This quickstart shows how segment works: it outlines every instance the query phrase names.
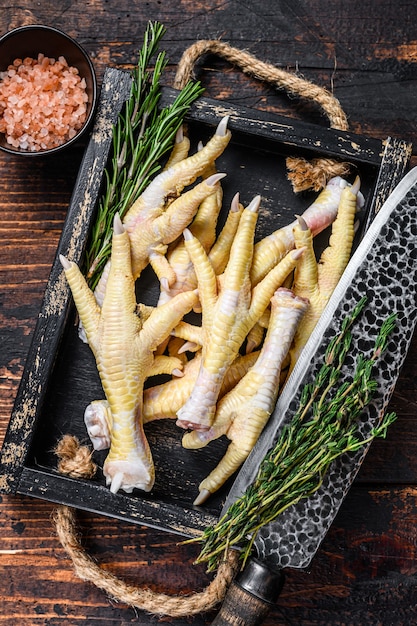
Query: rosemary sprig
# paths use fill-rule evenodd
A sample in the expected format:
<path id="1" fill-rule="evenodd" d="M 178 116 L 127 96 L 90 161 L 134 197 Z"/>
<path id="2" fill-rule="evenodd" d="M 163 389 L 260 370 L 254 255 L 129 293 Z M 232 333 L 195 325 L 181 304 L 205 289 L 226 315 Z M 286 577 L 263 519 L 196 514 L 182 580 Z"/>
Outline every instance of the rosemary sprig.
<path id="1" fill-rule="evenodd" d="M 132 72 L 132 83 L 130 95 L 113 129 L 112 154 L 105 172 L 104 185 L 86 254 L 85 271 L 90 287 L 95 288 L 110 254 L 113 218 L 117 211 L 123 218 L 129 208 L 147 186 L 152 178 L 162 168 L 162 159 L 172 147 L 177 133 L 191 104 L 201 95 L 203 89 L 198 82 L 190 82 L 179 93 L 171 105 L 159 110 L 158 105 L 161 94 L 160 81 L 168 60 L 164 52 L 158 52 L 159 45 L 166 30 L 159 22 L 149 22 L 145 32 L 143 44 L 139 52 L 137 65 Z M 151 60 L 157 54 L 153 70 L 150 69 Z"/>
<path id="2" fill-rule="evenodd" d="M 385 414 L 367 437 L 361 440 L 357 435 L 358 417 L 376 390 L 377 384 L 371 377 L 374 364 L 385 348 L 389 337 L 395 325 L 395 315 L 389 316 L 382 324 L 370 358 L 358 357 L 353 379 L 340 383 L 341 370 L 351 344 L 351 328 L 366 304 L 366 298 L 362 298 L 353 311 L 342 323 L 341 331 L 328 345 L 323 363 L 314 381 L 303 386 L 298 408 L 292 419 L 282 430 L 277 442 L 264 458 L 255 479 L 240 498 L 235 501 L 216 525 L 207 528 L 200 537 L 191 540 L 203 543 L 197 562 L 207 562 L 209 571 L 216 569 L 218 565 L 231 546 L 240 546 L 243 565 L 249 556 L 259 529 L 272 521 L 290 506 L 309 496 L 319 488 L 330 465 L 338 457 L 349 452 L 354 452 L 372 441 L 376 437 L 385 437 L 388 426 L 397 418 L 394 413 Z"/>

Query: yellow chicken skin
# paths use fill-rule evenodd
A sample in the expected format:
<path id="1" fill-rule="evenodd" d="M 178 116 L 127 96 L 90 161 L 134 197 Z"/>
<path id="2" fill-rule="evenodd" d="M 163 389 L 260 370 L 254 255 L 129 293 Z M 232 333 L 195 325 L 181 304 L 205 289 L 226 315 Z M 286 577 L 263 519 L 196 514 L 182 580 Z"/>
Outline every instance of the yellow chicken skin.
<path id="1" fill-rule="evenodd" d="M 212 194 L 202 201 L 190 227 L 189 227 L 194 236 L 198 238 L 206 251 L 209 251 L 216 239 L 216 231 L 217 223 L 223 200 L 223 192 L 222 187 L 218 184 L 216 193 Z M 215 160 L 207 165 L 201 175 L 203 179 L 209 178 L 217 173 Z M 199 144 L 199 150 L 203 149 L 202 144 Z"/>
<path id="2" fill-rule="evenodd" d="M 360 180 L 358 176 L 353 185 L 344 187 L 341 197 L 337 217 L 333 224 L 328 247 L 324 250 L 318 263 L 317 263 L 314 249 L 312 233 L 303 219 L 299 218 L 294 230 L 296 247 L 303 247 L 305 252 L 294 273 L 293 289 L 296 294 L 306 298 L 310 301 L 310 307 L 300 324 L 296 332 L 293 346 L 290 352 L 291 359 L 290 370 L 291 372 L 302 350 L 309 338 L 314 328 L 350 259 L 355 231 L 355 218 L 357 207 L 357 198 L 360 186 Z"/>
<path id="3" fill-rule="evenodd" d="M 254 287 L 287 252 L 295 247 L 294 228 L 298 221 L 295 221 L 277 230 L 261 239 L 254 247 L 254 254 L 251 272 L 251 282 Z M 314 201 L 304 212 L 301 217 L 310 229 L 314 237 L 327 228 L 335 220 L 343 189 L 348 185 L 346 180 L 338 176 L 329 180 L 326 186 Z M 257 348 L 263 339 L 264 334 L 263 330 L 267 325 L 256 324 L 250 332 L 247 341 L 247 350 L 249 351 Z M 358 192 L 357 201 L 357 212 L 364 205 L 364 199 L 362 194 Z M 291 287 L 293 277 L 288 277 L 286 286 Z"/>
<path id="4" fill-rule="evenodd" d="M 207 234 L 215 224 L 211 225 L 205 230 L 203 218 L 199 218 L 198 223 L 193 222 L 189 229 L 193 236 L 197 238 L 206 252 L 216 274 L 221 274 L 227 264 L 231 248 L 238 226 L 243 207 L 239 202 L 239 196 L 237 193 L 232 200 L 230 210 L 223 227 L 213 244 L 212 237 Z M 171 297 L 182 291 L 197 288 L 197 275 L 183 239 L 175 248 L 172 255 L 168 257 L 169 262 L 176 275 L 175 283 L 170 287 L 163 282 L 161 286 L 161 292 L 158 304 L 164 303 Z M 217 203 L 220 199 L 216 199 L 216 193 L 204 200 L 204 212 L 211 210 L 211 218 L 217 209 Z M 208 216 L 205 221 L 209 221 Z M 197 215 L 199 217 L 200 209 Z"/>
<path id="5" fill-rule="evenodd" d="M 182 194 L 170 204 L 163 214 L 158 217 L 147 215 L 144 220 L 135 224 L 135 229 L 129 233 L 132 250 L 132 264 L 134 276 L 136 279 L 149 262 L 160 282 L 166 286 L 172 285 L 176 279 L 175 271 L 169 264 L 165 255 L 169 244 L 177 238 L 191 221 L 202 201 L 206 198 L 217 193 L 219 187 L 218 183 L 226 174 L 219 173 L 211 176 Z"/>
<path id="6" fill-rule="evenodd" d="M 184 134 L 184 129 L 182 124 L 176 133 L 175 142 L 168 159 L 164 167 L 164 171 L 168 169 L 172 166 L 188 157 L 189 152 L 190 148 L 190 141 L 186 134 Z"/>
<path id="7" fill-rule="evenodd" d="M 207 430 L 212 425 L 219 392 L 225 373 L 238 354 L 239 350 L 249 331 L 265 311 L 273 294 L 290 272 L 295 268 L 302 251 L 296 250 L 290 252 L 252 291 L 249 275 L 252 260 L 254 236 L 260 200 L 258 195 L 242 213 L 236 235 L 233 242 L 228 263 L 224 272 L 218 280 L 206 253 L 196 238 L 186 229 L 184 235 L 187 249 L 193 262 L 197 276 L 200 301 L 202 308 L 202 360 L 197 379 L 190 396 L 184 405 L 177 413 L 177 425 L 183 428 Z"/>
<path id="8" fill-rule="evenodd" d="M 221 275 L 224 271 L 228 262 L 232 244 L 238 228 L 242 212 L 244 208 L 243 206 L 239 201 L 239 194 L 237 193 L 232 200 L 229 212 L 224 225 L 216 240 L 208 253 L 208 257 L 216 275 Z"/>
<path id="9" fill-rule="evenodd" d="M 183 436 L 183 447 L 194 449 L 204 447 L 211 441 L 225 434 L 231 442 L 225 454 L 217 466 L 199 485 L 200 494 L 193 504 L 200 505 L 214 492 L 218 490 L 246 459 L 252 449 L 270 416 L 274 407 L 278 393 L 281 368 L 292 342 L 296 328 L 308 307 L 308 301 L 295 295 L 289 290 L 280 287 L 271 299 L 271 312 L 270 321 L 265 340 L 259 355 L 254 364 L 236 386 L 219 401 L 213 424 L 208 431 L 193 431 Z"/>
<path id="10" fill-rule="evenodd" d="M 129 237 L 117 214 L 114 220 L 112 246 L 112 260 L 105 297 L 101 309 L 77 265 L 61 255 L 61 260 L 89 345 L 93 352 L 108 405 L 107 417 L 111 443 L 109 452 L 104 464 L 103 471 L 111 491 L 115 493 L 120 489 L 129 492 L 136 488 L 146 491 L 151 490 L 154 483 L 154 467 L 151 452 L 143 430 L 142 417 L 143 388 L 144 382 L 152 367 L 154 359 L 153 352 L 185 314 L 199 301 L 196 291 L 181 294 L 165 305 L 154 309 L 144 321 L 136 313 L 135 287 L 131 264 L 130 243 Z"/>

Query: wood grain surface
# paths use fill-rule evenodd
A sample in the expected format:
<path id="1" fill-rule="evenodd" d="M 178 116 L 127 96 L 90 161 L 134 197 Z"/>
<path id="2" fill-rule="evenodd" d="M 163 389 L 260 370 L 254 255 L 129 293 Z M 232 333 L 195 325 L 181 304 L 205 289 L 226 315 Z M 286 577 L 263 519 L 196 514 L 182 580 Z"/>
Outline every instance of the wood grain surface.
<path id="1" fill-rule="evenodd" d="M 75 37 L 90 53 L 100 82 L 106 67 L 132 68 L 148 19 L 159 20 L 168 28 L 162 44 L 169 58 L 165 84 L 171 85 L 183 51 L 198 39 L 218 38 L 332 90 L 347 114 L 351 131 L 382 140 L 389 136 L 417 143 L 417 9 L 411 1 L 295 0 L 289 2 L 236 0 L 203 2 L 187 0 L 137 2 L 118 0 L 39 2 L 0 0 L 0 34 L 23 24 L 43 23 L 58 27 Z M 309 573 L 291 571 L 279 600 L 267 617 L 264 625 L 408 625 L 417 623 L 417 491 L 416 378 L 417 342 L 414 338 L 390 406 L 399 415 L 385 441 L 375 441 Z M 0 154 L 0 441 L 4 437 L 84 148 L 80 144 L 58 157 L 32 160 Z M 201 626 L 213 622 L 215 611 L 188 618 L 158 618 L 113 601 L 94 586 L 77 578 L 55 534 L 51 518 L 54 506 L 41 500 L 3 494 L 0 503 L 0 626 L 116 625 L 166 623 Z M 178 536 L 100 516 L 79 513 L 82 540 L 91 555 L 107 570 L 133 583 L 171 594 L 187 594 L 204 588 L 211 579 L 202 566 L 193 564 L 198 548 L 179 544 Z M 240 72 L 223 60 L 209 56 L 200 60 L 195 70 L 210 97 L 327 126 L 327 122 L 314 105 L 296 100 Z M 417 165 L 414 155 L 410 165 Z"/>

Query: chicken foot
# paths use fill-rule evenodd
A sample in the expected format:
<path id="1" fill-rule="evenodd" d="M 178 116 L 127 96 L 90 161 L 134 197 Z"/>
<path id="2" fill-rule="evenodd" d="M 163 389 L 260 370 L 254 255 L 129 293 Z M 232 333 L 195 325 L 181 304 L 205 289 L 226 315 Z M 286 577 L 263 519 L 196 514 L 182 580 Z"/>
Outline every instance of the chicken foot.
<path id="1" fill-rule="evenodd" d="M 273 411 L 278 393 L 281 368 L 292 342 L 296 328 L 308 307 L 308 301 L 295 295 L 289 290 L 280 287 L 271 299 L 271 313 L 270 322 L 262 348 L 255 363 L 233 389 L 219 401 L 213 424 L 209 430 L 186 433 L 183 438 L 183 447 L 194 449 L 206 446 L 209 442 L 224 435 L 231 441 L 224 456 L 216 467 L 199 485 L 200 494 L 193 504 L 201 505 L 213 492 L 217 491 L 245 460 L 249 454 Z"/>
<path id="2" fill-rule="evenodd" d="M 293 289 L 296 294 L 306 298 L 310 301 L 310 307 L 297 329 L 290 353 L 291 357 L 290 372 L 291 372 L 303 348 L 311 334 L 350 259 L 355 231 L 355 220 L 360 184 L 360 180 L 358 176 L 352 186 L 346 186 L 342 192 L 337 217 L 333 224 L 328 246 L 323 252 L 317 264 L 313 243 L 313 237 L 311 231 L 305 221 L 300 216 L 294 228 L 295 246 L 304 248 L 305 252 L 296 269 L 294 275 Z"/>
<path id="3" fill-rule="evenodd" d="M 265 311 L 273 294 L 287 276 L 295 267 L 303 250 L 293 250 L 252 290 L 249 275 L 252 259 L 254 234 L 257 220 L 260 197 L 256 196 L 242 213 L 236 235 L 233 242 L 228 263 L 223 274 L 217 279 L 209 258 L 196 238 L 187 229 L 184 234 L 187 249 L 193 262 L 197 274 L 199 294 L 202 310 L 202 360 L 197 379 L 190 396 L 178 413 L 177 425 L 183 428 L 200 429 L 204 430 L 210 428 L 214 417 L 219 390 L 226 371 L 238 354 L 239 350 L 249 331 Z"/>
<path id="4" fill-rule="evenodd" d="M 252 286 L 256 285 L 276 263 L 280 261 L 287 252 L 295 247 L 293 230 L 297 222 L 296 220 L 291 223 L 277 230 L 260 240 L 254 247 L 254 253 L 251 274 Z M 332 223 L 336 218 L 341 197 L 344 188 L 349 185 L 342 177 L 333 177 L 311 205 L 301 215 L 315 237 Z M 362 194 L 357 194 L 357 207 L 358 211 L 363 205 L 364 201 Z"/>
<path id="5" fill-rule="evenodd" d="M 192 155 L 180 160 L 174 157 L 172 166 L 165 169 L 156 176 L 130 208 L 123 219 L 123 224 L 129 235 L 131 242 L 132 266 L 133 275 L 136 280 L 144 268 L 151 262 L 160 280 L 164 279 L 169 283 L 175 280 L 175 276 L 170 272 L 167 262 L 163 260 L 168 244 L 174 241 L 193 218 L 203 197 L 197 198 L 195 190 L 191 189 L 182 195 L 193 194 L 194 202 L 190 207 L 187 199 L 185 202 L 180 195 L 184 188 L 196 181 L 208 165 L 214 161 L 226 148 L 232 135 L 227 128 L 228 117 L 224 117 L 219 123 L 215 133 L 201 150 Z M 95 295 L 99 304 L 102 302 L 106 288 L 106 284 L 111 262 L 110 258 L 95 289 Z M 215 184 L 216 178 L 196 185 L 208 195 L 217 191 Z M 180 203 L 175 205 L 175 199 Z"/>
<path id="6" fill-rule="evenodd" d="M 109 452 L 104 463 L 103 472 L 110 489 L 114 493 L 121 489 L 129 493 L 135 488 L 150 492 L 154 483 L 154 467 L 151 452 L 143 430 L 142 409 L 144 381 L 153 364 L 154 351 L 186 313 L 199 301 L 196 291 L 181 294 L 165 305 L 157 308 L 143 320 L 136 314 L 135 283 L 132 271 L 130 239 L 117 214 L 113 224 L 112 259 L 105 296 L 101 309 L 97 303 L 94 295 L 77 265 L 64 257 L 60 257 L 89 345 L 93 352 L 108 405 L 107 417 L 111 443 Z"/>

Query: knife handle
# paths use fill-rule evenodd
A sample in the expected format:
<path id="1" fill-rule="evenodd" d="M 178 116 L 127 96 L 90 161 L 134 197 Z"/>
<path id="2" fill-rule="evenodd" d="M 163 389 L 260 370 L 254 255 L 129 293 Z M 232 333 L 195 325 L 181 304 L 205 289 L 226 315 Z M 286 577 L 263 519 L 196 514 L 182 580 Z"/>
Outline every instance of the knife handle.
<path id="1" fill-rule="evenodd" d="M 259 626 L 263 621 L 278 598 L 284 583 L 284 572 L 280 570 L 273 570 L 257 559 L 253 558 L 246 565 L 243 571 L 239 573 L 231 585 L 226 595 L 221 608 L 218 614 L 212 623 L 212 626 Z"/>

